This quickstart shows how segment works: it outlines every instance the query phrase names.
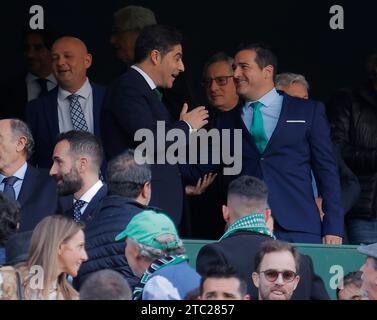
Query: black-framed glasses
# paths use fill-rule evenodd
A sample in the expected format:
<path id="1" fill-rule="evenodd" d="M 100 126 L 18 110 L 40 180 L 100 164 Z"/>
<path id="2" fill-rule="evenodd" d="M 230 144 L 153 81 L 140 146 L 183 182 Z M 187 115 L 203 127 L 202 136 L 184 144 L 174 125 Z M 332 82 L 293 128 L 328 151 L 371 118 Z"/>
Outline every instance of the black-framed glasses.
<path id="1" fill-rule="evenodd" d="M 205 78 L 202 82 L 202 86 L 205 87 L 209 87 L 212 85 L 212 81 L 215 81 L 218 86 L 225 86 L 228 82 L 229 78 L 233 78 L 233 75 L 229 75 L 227 76 L 220 76 L 213 78 Z"/>
<path id="2" fill-rule="evenodd" d="M 262 271 L 259 273 L 263 273 L 265 277 L 269 282 L 273 282 L 276 281 L 280 274 L 282 275 L 282 278 L 285 283 L 290 282 L 291 282 L 296 278 L 297 274 L 296 272 L 290 270 L 286 270 L 280 271 L 273 269 L 267 269 L 269 270 Z"/>

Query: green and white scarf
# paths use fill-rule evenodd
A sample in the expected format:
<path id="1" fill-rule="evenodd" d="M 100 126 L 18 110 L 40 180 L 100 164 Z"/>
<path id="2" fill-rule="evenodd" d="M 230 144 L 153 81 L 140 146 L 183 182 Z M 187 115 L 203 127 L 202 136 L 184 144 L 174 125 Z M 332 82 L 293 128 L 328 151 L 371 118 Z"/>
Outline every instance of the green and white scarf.
<path id="1" fill-rule="evenodd" d="M 149 267 L 144 273 L 138 285 L 134 288 L 133 295 L 133 300 L 141 300 L 143 292 L 145 285 L 150 279 L 153 273 L 158 270 L 164 267 L 181 263 L 182 262 L 187 261 L 188 259 L 187 255 L 173 255 L 154 260 Z"/>
<path id="2" fill-rule="evenodd" d="M 256 212 L 244 217 L 237 220 L 228 228 L 226 232 L 219 240 L 220 241 L 236 231 L 243 230 L 250 231 L 258 233 L 267 235 L 275 239 L 276 239 L 270 230 L 266 227 L 265 217 L 264 213 Z"/>

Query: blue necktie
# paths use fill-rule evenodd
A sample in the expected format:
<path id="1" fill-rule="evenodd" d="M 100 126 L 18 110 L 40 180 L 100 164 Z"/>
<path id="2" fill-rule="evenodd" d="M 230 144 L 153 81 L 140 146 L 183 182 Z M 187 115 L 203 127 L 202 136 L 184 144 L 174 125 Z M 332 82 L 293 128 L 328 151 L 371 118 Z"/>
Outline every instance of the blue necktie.
<path id="1" fill-rule="evenodd" d="M 86 202 L 82 200 L 78 200 L 74 203 L 73 208 L 73 217 L 74 221 L 79 222 L 81 219 L 81 211 L 82 207 L 86 204 Z"/>
<path id="2" fill-rule="evenodd" d="M 68 97 L 70 101 L 70 113 L 73 126 L 74 130 L 81 131 L 89 131 L 85 118 L 81 105 L 79 101 L 79 95 L 73 94 L 69 96 Z"/>
<path id="3" fill-rule="evenodd" d="M 253 116 L 252 123 L 250 128 L 250 132 L 257 147 L 260 152 L 263 153 L 268 142 L 268 139 L 264 129 L 262 113 L 261 113 L 260 109 L 263 105 L 261 102 L 257 101 L 255 102 L 250 104 L 250 105 L 253 109 Z"/>
<path id="4" fill-rule="evenodd" d="M 3 193 L 7 195 L 10 198 L 14 200 L 16 200 L 15 191 L 13 186 L 18 179 L 17 177 L 11 176 L 3 179 L 4 187 Z"/>

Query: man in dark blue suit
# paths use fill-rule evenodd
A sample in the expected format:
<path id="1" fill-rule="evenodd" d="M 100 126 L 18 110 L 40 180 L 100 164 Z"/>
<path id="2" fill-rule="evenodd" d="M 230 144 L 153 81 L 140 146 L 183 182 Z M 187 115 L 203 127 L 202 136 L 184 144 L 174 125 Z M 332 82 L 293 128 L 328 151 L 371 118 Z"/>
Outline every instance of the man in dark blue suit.
<path id="1" fill-rule="evenodd" d="M 91 220 L 96 211 L 100 209 L 102 200 L 107 195 L 107 186 L 103 184 L 99 177 L 103 154 L 101 145 L 95 135 L 85 131 L 77 131 L 74 130 L 59 134 L 53 153 L 53 164 L 50 171 L 50 175 L 56 179 L 58 192 L 60 196 L 68 196 L 64 200 L 64 205 L 70 202 L 70 209 L 62 213 L 76 221 L 80 221 L 85 222 Z"/>
<path id="2" fill-rule="evenodd" d="M 92 60 L 92 56 L 88 53 L 85 45 L 81 40 L 71 37 L 63 37 L 55 41 L 51 50 L 53 72 L 58 82 L 58 87 L 37 99 L 29 103 L 26 110 L 28 123 L 32 131 L 36 143 L 33 161 L 40 167 L 49 168 L 52 163 L 51 158 L 57 135 L 61 132 L 66 132 L 73 129 L 88 131 L 100 138 L 100 112 L 105 93 L 105 88 L 89 81 L 86 75 L 87 69 L 91 66 Z"/>
<path id="3" fill-rule="evenodd" d="M 31 156 L 34 144 L 34 141 L 30 131 L 26 124 L 20 120 L 14 119 L 6 119 L 0 121 L 0 192 L 6 193 L 9 197 L 18 201 L 21 206 L 20 226 L 19 231 L 24 231 L 33 230 L 36 225 L 46 216 L 56 213 L 58 205 L 58 198 L 56 190 L 56 185 L 52 178 L 48 175 L 48 171 L 43 169 L 37 169 L 27 163 L 27 159 Z"/>
<path id="4" fill-rule="evenodd" d="M 202 106 L 187 112 L 188 107 L 186 103 L 181 111 L 180 121 L 173 122 L 165 106 L 161 101 L 161 94 L 157 88 L 171 88 L 175 79 L 184 69 L 182 58 L 182 38 L 179 32 L 172 28 L 156 25 L 145 27 L 137 39 L 135 47 L 135 65 L 131 66 L 129 71 L 116 80 L 109 91 L 102 115 L 102 132 L 106 157 L 111 158 L 119 154 L 128 148 L 134 149 L 141 143 L 134 140 L 135 133 L 140 129 L 149 129 L 152 133 L 155 140 L 155 156 L 160 150 L 158 146 L 166 147 L 169 143 L 159 140 L 157 146 L 157 122 L 162 121 L 165 125 L 166 131 L 172 129 L 180 129 L 188 137 L 190 129 L 199 129 L 207 123 L 208 112 Z M 161 208 L 179 225 L 181 220 L 183 205 L 183 188 L 180 173 L 177 165 L 168 164 L 164 153 L 164 164 L 155 164 L 151 165 L 152 173 L 152 194 L 151 205 Z"/>
<path id="5" fill-rule="evenodd" d="M 243 99 L 238 107 L 219 115 L 217 125 L 218 129 L 239 129 L 242 134 L 242 174 L 254 176 L 264 180 L 269 189 L 269 202 L 275 221 L 275 234 L 279 239 L 292 242 L 341 244 L 344 227 L 344 211 L 342 207 L 339 176 L 330 138 L 330 131 L 322 103 L 288 96 L 274 88 L 274 78 L 277 63 L 274 55 L 270 50 L 260 45 L 248 45 L 241 48 L 235 56 L 234 67 L 234 79 L 239 96 Z M 322 222 L 313 195 L 311 180 L 311 171 L 313 171 L 319 191 L 323 198 L 323 211 L 326 213 Z M 201 166 L 200 170 L 193 170 L 191 180 L 195 180 L 209 169 L 211 171 L 218 169 L 213 166 Z M 241 141 L 230 140 L 234 143 L 240 145 Z"/>
<path id="6" fill-rule="evenodd" d="M 46 29 L 39 29 L 35 30 L 29 29 L 25 31 L 24 48 L 24 56 L 27 63 L 27 69 L 12 79 L 8 79 L 0 85 L 0 89 L 2 92 L 2 98 L 0 110 L 0 119 L 17 118 L 24 121 L 26 116 L 25 111 L 27 103 L 37 98 L 46 92 L 51 90 L 56 87 L 57 82 L 52 72 L 50 48 L 55 39 L 55 35 Z"/>

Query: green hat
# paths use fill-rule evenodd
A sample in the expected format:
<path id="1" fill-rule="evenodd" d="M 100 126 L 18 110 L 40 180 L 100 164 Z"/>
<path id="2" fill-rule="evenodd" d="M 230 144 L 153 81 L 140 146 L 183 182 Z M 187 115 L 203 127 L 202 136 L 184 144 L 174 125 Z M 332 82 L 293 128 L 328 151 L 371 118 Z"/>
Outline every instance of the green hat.
<path id="1" fill-rule="evenodd" d="M 133 217 L 127 226 L 125 230 L 124 230 L 116 236 L 115 240 L 118 241 L 127 237 L 130 237 L 134 239 L 138 242 L 145 245 L 160 249 L 176 248 L 180 246 L 181 240 L 180 240 L 175 226 L 173 221 L 166 215 L 162 213 L 158 213 L 152 210 L 145 210 L 138 214 Z M 171 234 L 175 236 L 175 241 L 165 244 L 158 243 L 155 239 L 164 234 Z"/>

